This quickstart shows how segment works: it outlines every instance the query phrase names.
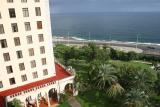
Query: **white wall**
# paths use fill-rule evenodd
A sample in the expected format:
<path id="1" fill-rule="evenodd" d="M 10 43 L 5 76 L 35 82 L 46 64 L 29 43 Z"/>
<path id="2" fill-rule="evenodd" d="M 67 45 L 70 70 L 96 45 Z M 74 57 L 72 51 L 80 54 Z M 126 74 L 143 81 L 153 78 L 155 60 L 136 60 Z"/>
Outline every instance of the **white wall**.
<path id="1" fill-rule="evenodd" d="M 49 0 L 40 0 L 40 3 L 35 3 L 34 0 L 26 0 L 29 2 L 25 3 L 21 3 L 21 0 L 14 0 L 14 3 L 7 3 L 7 0 L 0 0 L 0 10 L 2 18 L 1 20 L 0 18 L 0 24 L 3 24 L 5 32 L 5 34 L 0 34 L 0 39 L 7 39 L 7 42 L 8 48 L 3 48 L 3 50 L 0 46 L 0 74 L 0 79 L 3 83 L 3 88 L 0 88 L 0 91 L 2 91 L 29 83 L 50 77 L 54 76 L 55 74 L 55 69 L 53 53 L 52 42 L 50 18 L 49 4 Z M 16 18 L 10 18 L 9 15 L 8 8 L 15 8 L 16 16 Z M 3 55 L 4 52 L 9 52 L 11 61 L 7 62 L 4 62 Z M 11 27 L 11 23 L 17 23 L 19 32 L 15 33 L 13 33 Z M 20 37 L 21 42 L 21 46 L 17 46 L 15 47 L 13 38 L 15 37 Z M 28 8 L 29 10 L 29 17 L 23 17 L 22 7 L 23 8 Z M 27 35 L 32 35 L 33 39 L 33 44 L 28 45 L 27 43 L 26 36 L 29 36 Z M 16 50 L 22 50 L 23 55 L 23 59 L 17 59 L 16 52 Z M 25 31 L 24 22 L 30 22 L 31 26 L 31 31 Z M 41 7 L 41 10 L 42 16 L 36 16 L 35 13 L 35 7 Z M 29 57 L 28 52 L 29 47 L 30 48 L 34 48 L 35 52 L 35 56 Z M 12 65 L 13 69 L 13 73 L 11 74 L 7 74 L 6 67 L 8 65 Z M 36 21 L 42 21 L 43 25 L 43 29 L 41 30 L 37 30 L 37 26 Z M 44 39 L 45 41 L 43 43 L 38 41 L 38 34 L 40 34 L 43 33 L 44 35 Z M 40 53 L 39 47 L 41 46 L 45 46 L 46 50 L 46 54 L 42 55 Z M 19 71 L 19 63 L 21 63 L 24 62 L 25 66 L 25 71 Z M 15 77 L 16 83 L 15 85 L 10 85 L 9 80 L 10 77 Z M 24 74 L 27 74 L 28 81 L 24 82 L 23 83 L 20 76 Z M 48 58 L 47 59 L 47 65 L 43 66 L 41 64 L 41 58 L 43 58 L 44 57 Z M 35 68 L 31 68 L 30 63 L 31 60 L 36 60 L 36 63 L 37 67 Z M 43 76 L 43 71 L 41 70 L 45 69 L 46 68 L 48 69 L 49 75 L 47 76 Z M 33 79 L 32 74 L 35 71 L 39 72 L 38 73 L 38 79 Z"/>
<path id="2" fill-rule="evenodd" d="M 57 81 L 56 80 L 54 84 L 48 85 L 46 83 L 46 87 L 41 88 L 36 90 L 35 88 L 37 87 L 34 87 L 35 90 L 27 93 L 21 92 L 22 94 L 18 96 L 10 98 L 12 97 L 8 96 L 6 97 L 8 98 L 6 98 L 8 102 L 9 102 L 16 98 L 17 99 L 22 100 L 20 101 L 25 102 L 26 98 L 30 96 L 33 98 L 31 99 L 36 99 L 37 98 L 39 93 L 41 93 L 43 97 L 44 96 L 45 96 L 47 92 L 48 95 L 49 90 L 55 88 L 56 89 L 58 93 L 64 93 L 65 89 L 65 86 L 70 83 L 73 83 L 74 81 L 74 76 L 70 76 L 70 77 L 62 79 L 62 80 Z"/>
<path id="3" fill-rule="evenodd" d="M 74 76 L 70 76 L 70 77 L 60 80 L 59 83 L 57 82 L 58 85 L 56 86 L 60 87 L 58 90 L 59 94 L 60 93 L 64 93 L 65 89 L 65 86 L 70 83 L 73 83 L 74 81 Z M 61 92 L 59 92 L 59 91 L 60 91 Z"/>

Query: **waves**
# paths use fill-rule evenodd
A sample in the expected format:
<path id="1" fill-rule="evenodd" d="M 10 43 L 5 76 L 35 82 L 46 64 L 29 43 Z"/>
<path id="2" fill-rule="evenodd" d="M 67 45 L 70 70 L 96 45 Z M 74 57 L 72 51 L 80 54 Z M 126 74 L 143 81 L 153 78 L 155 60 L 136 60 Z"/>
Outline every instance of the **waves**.
<path id="1" fill-rule="evenodd" d="M 93 40 L 85 39 L 78 37 L 73 37 L 75 36 L 70 37 L 66 38 L 68 37 L 59 36 L 61 37 L 55 36 L 53 38 L 54 41 L 62 40 L 60 41 L 70 41 L 85 42 L 89 42 L 104 43 L 111 43 L 118 44 L 122 44 L 126 45 L 124 44 L 129 45 L 138 45 L 153 46 L 160 46 L 160 44 L 156 43 L 152 43 L 138 42 L 123 41 L 112 40 L 108 41 L 110 40 Z"/>

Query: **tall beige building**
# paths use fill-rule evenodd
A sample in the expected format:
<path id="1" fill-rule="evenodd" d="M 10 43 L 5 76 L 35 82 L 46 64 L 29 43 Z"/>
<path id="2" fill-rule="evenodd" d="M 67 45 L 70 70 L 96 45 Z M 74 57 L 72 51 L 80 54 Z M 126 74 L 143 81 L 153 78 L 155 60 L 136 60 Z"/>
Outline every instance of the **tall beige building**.
<path id="1" fill-rule="evenodd" d="M 0 0 L 0 62 L 0 103 L 4 106 L 8 106 L 9 102 L 10 102 L 14 99 L 18 99 L 22 101 L 22 106 L 27 107 L 31 104 L 31 105 L 35 105 L 38 107 L 44 104 L 40 104 L 41 98 L 44 98 L 48 106 L 50 106 L 52 102 L 50 99 L 51 95 L 50 94 L 63 92 L 65 87 L 69 83 L 73 83 L 74 76 L 71 74 L 58 64 L 54 62 L 53 50 L 52 39 L 50 16 L 49 5 L 49 0 Z M 56 65 L 56 70 L 54 69 Z"/>

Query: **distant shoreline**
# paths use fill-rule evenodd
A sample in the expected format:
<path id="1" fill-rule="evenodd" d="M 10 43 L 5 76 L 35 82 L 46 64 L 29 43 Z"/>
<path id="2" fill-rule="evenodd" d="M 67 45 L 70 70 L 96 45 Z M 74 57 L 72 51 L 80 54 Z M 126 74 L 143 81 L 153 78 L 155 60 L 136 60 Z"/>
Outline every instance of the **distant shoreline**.
<path id="1" fill-rule="evenodd" d="M 72 40 L 79 41 L 88 41 L 97 42 L 95 41 L 100 42 L 104 42 L 108 43 L 106 42 L 111 43 L 121 43 L 128 44 L 132 44 L 136 45 L 134 44 L 143 45 L 156 46 L 160 46 L 160 44 L 159 43 L 155 43 L 149 42 L 151 43 L 147 42 L 141 42 L 135 43 L 137 42 L 124 41 L 112 40 L 108 41 L 110 40 L 91 40 L 93 39 L 90 40 L 77 37 L 72 36 L 68 38 L 69 37 L 63 36 L 59 36 L 61 37 L 55 36 L 53 36 L 53 41 L 56 37 L 56 40 L 67 41 L 65 40 L 69 41 L 67 40 L 72 41 Z"/>
<path id="2" fill-rule="evenodd" d="M 130 42 L 126 41 L 127 42 L 121 41 L 117 41 L 113 40 L 109 41 L 105 40 L 89 40 L 81 38 L 73 37 L 65 37 L 67 36 L 63 37 L 64 36 L 60 37 L 53 36 L 53 43 L 55 44 L 59 44 L 59 43 L 63 44 L 74 45 L 85 45 L 92 42 L 98 45 L 109 45 L 121 48 L 124 48 L 129 49 L 129 47 L 132 48 L 143 50 L 144 55 L 145 54 L 150 55 L 160 56 L 160 44 L 152 43 L 145 43 L 137 42 L 139 43 L 134 42 Z"/>

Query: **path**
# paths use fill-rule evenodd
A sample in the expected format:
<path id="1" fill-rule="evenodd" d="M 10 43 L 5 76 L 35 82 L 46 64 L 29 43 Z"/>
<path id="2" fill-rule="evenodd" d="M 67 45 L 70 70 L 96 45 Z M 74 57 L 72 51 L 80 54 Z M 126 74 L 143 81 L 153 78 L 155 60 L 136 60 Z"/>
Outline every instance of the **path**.
<path id="1" fill-rule="evenodd" d="M 68 103 L 72 106 L 70 107 L 81 107 L 81 104 L 77 101 L 75 97 L 71 97 L 68 99 Z"/>

